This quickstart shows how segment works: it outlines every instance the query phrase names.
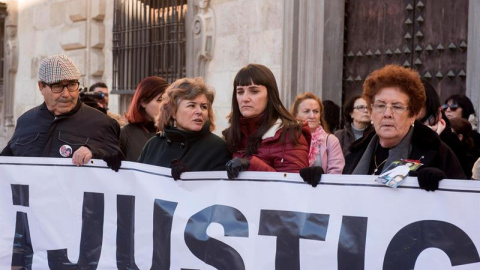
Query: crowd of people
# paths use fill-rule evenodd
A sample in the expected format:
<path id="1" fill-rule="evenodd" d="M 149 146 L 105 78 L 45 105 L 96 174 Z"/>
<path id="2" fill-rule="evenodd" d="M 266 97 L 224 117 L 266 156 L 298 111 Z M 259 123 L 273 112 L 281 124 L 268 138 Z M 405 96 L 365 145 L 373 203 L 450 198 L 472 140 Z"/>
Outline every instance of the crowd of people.
<path id="1" fill-rule="evenodd" d="M 215 130 L 215 117 L 213 111 L 214 93 L 201 78 L 181 78 L 169 85 L 163 78 L 155 76 L 148 77 L 139 82 L 125 118 L 128 123 L 122 123 L 118 117 L 105 113 L 108 109 L 108 98 L 98 104 L 104 111 L 97 110 L 84 104 L 79 98 L 79 80 L 81 75 L 74 63 L 66 55 L 56 55 L 44 59 L 39 66 L 38 85 L 45 102 L 18 117 L 16 129 L 11 139 L 1 153 L 2 156 L 56 157 L 71 158 L 74 165 L 82 166 L 94 158 L 104 159 L 115 172 L 121 167 L 122 159 L 171 168 L 172 177 L 177 181 L 185 171 L 226 171 L 229 179 L 236 179 L 241 171 L 273 171 L 299 173 L 307 183 L 317 187 L 323 174 L 382 175 L 389 166 L 402 160 L 407 160 L 423 164 L 415 171 L 410 171 L 408 175 L 417 176 L 420 187 L 426 190 L 437 190 L 441 179 L 480 179 L 480 135 L 476 130 L 478 122 L 472 102 L 465 95 L 452 95 L 442 105 L 435 89 L 414 70 L 394 65 L 388 65 L 371 73 L 363 83 L 363 94 L 346 101 L 343 109 L 344 127 L 339 129 L 337 108 L 329 102 L 324 102 L 314 93 L 306 91 L 296 97 L 290 110 L 283 105 L 274 75 L 266 66 L 252 63 L 240 69 L 233 81 L 231 112 L 228 117 L 229 124 L 220 137 L 211 132 Z M 96 84 L 95 88 L 108 97 L 106 84 Z"/>

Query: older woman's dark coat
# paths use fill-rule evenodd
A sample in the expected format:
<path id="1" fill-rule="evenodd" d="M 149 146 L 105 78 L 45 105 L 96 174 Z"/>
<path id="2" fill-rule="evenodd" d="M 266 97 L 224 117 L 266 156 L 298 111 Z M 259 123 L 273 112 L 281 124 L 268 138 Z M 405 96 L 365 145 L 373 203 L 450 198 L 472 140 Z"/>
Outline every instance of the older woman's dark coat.
<path id="1" fill-rule="evenodd" d="M 466 178 L 462 168 L 457 158 L 450 148 L 445 143 L 441 141 L 439 137 L 433 130 L 417 121 L 416 121 L 414 126 L 411 143 L 412 147 L 408 159 L 419 160 L 424 164 L 419 170 L 428 167 L 434 167 L 441 170 L 451 179 L 464 179 Z M 375 134 L 373 131 L 371 134 L 353 143 L 350 149 L 351 153 L 345 157 L 346 163 L 343 172 L 345 174 L 351 174 L 359 162 L 369 143 Z"/>

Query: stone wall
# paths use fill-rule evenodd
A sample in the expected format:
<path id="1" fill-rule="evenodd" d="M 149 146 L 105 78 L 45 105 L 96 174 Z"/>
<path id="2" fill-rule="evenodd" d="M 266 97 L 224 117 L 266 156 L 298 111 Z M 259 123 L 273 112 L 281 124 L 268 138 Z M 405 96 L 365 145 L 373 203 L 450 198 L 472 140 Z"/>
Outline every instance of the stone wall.
<path id="1" fill-rule="evenodd" d="M 105 0 L 71 0 L 67 1 L 61 0 L 16 0 L 18 16 L 17 22 L 18 54 L 18 63 L 14 94 L 14 122 L 22 114 L 31 108 L 43 103 L 43 98 L 37 86 L 37 72 L 40 61 L 47 56 L 57 54 L 67 54 L 75 63 L 83 75 L 80 81 L 83 86 L 88 86 L 101 80 L 111 86 L 112 62 L 111 52 L 112 46 L 113 1 Z M 14 127 L 8 128 L 2 127 L 3 131 L 0 135 L 0 149 L 4 147 L 7 141 L 11 137 Z M 118 104 L 118 97 L 112 96 L 110 100 L 110 106 L 115 113 Z M 7 3 L 11 1 L 2 1 Z"/>
<path id="2" fill-rule="evenodd" d="M 246 0 L 242 1 L 232 0 L 214 0 L 209 3 L 215 15 L 215 42 L 212 60 L 208 63 L 206 75 L 206 82 L 216 90 L 216 96 L 214 106 L 217 128 L 215 133 L 220 134 L 222 130 L 228 127 L 227 116 L 230 112 L 234 78 L 239 69 L 250 63 L 258 63 L 269 67 L 275 75 L 280 90 L 281 88 L 282 52 L 283 22 L 283 1 L 255 0 Z"/>

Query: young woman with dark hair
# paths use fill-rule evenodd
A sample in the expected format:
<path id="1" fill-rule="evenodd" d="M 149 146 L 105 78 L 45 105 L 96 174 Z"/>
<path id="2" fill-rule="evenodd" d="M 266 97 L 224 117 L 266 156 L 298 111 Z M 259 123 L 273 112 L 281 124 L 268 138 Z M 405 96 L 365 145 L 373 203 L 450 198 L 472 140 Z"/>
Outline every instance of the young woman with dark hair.
<path id="1" fill-rule="evenodd" d="M 274 75 L 267 67 L 257 64 L 249 64 L 241 69 L 233 80 L 232 111 L 229 117 L 230 127 L 223 131 L 228 147 L 233 153 L 234 158 L 227 163 L 227 172 L 230 179 L 236 178 L 239 172 L 247 170 L 254 171 L 266 171 L 299 172 L 300 168 L 308 167 L 308 158 L 310 135 L 308 128 L 302 129 L 302 124 L 293 117 L 283 105 L 280 99 L 277 85 Z"/>
<path id="2" fill-rule="evenodd" d="M 445 115 L 441 108 L 440 98 L 433 86 L 426 80 L 422 79 L 422 83 L 425 89 L 426 99 L 425 106 L 420 111 L 417 118 L 421 123 L 429 127 L 439 135 L 441 140 L 455 153 L 461 165 L 463 170 L 466 175 L 471 174 L 471 167 L 469 167 L 467 160 L 467 156 L 458 137 L 452 132 L 449 119 Z"/>
<path id="3" fill-rule="evenodd" d="M 138 84 L 129 109 L 126 115 L 126 117 L 129 123 L 121 129 L 120 138 L 120 146 L 128 161 L 137 161 L 144 146 L 147 141 L 156 134 L 157 130 L 154 123 L 160 111 L 160 104 L 162 100 L 162 95 L 168 86 L 168 84 L 163 78 L 155 76 L 151 76 L 144 79 Z"/>
<path id="4" fill-rule="evenodd" d="M 450 119 L 456 117 L 460 117 L 469 121 L 472 127 L 471 136 L 475 143 L 474 148 L 474 152 L 480 155 L 480 135 L 477 130 L 478 126 L 478 119 L 476 115 L 474 107 L 470 99 L 464 95 L 459 94 L 455 94 L 446 99 L 445 104 L 442 105 L 442 108 L 446 116 Z"/>

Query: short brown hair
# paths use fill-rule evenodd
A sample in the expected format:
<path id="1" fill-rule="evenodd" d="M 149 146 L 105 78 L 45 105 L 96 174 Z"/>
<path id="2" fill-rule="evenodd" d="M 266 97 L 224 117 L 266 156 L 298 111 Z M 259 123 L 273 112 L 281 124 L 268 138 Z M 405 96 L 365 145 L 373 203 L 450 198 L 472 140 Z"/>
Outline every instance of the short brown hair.
<path id="1" fill-rule="evenodd" d="M 388 65 L 380 69 L 374 71 L 368 76 L 363 85 L 363 97 L 367 102 L 370 111 L 370 106 L 373 102 L 375 95 L 377 95 L 379 91 L 385 88 L 390 87 L 398 88 L 402 92 L 406 94 L 409 98 L 409 102 L 408 106 L 410 111 L 409 115 L 413 116 L 419 113 L 421 109 L 425 104 L 426 98 L 425 91 L 418 72 L 411 69 L 395 65 Z"/>
<path id="2" fill-rule="evenodd" d="M 168 126 L 173 127 L 174 123 L 173 116 L 177 110 L 179 105 L 182 100 L 192 100 L 203 94 L 206 96 L 208 103 L 208 120 L 210 123 L 210 131 L 215 130 L 214 115 L 212 106 L 214 99 L 214 92 L 207 87 L 202 78 L 198 77 L 196 78 L 185 78 L 179 79 L 174 82 L 166 89 L 167 99 L 161 108 L 161 112 L 158 117 L 157 124 L 158 130 L 163 131 Z"/>

